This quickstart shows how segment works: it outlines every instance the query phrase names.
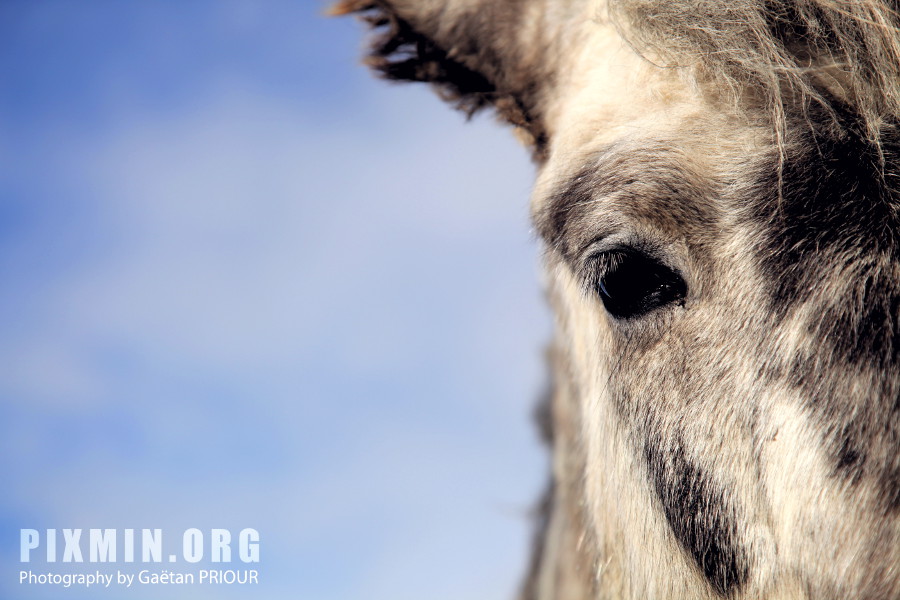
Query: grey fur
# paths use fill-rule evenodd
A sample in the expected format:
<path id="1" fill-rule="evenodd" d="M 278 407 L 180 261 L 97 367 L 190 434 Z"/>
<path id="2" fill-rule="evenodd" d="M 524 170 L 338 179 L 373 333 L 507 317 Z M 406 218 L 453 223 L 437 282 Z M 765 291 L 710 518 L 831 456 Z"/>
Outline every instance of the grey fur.
<path id="1" fill-rule="evenodd" d="M 554 461 L 531 568 L 521 596 L 528 600 L 607 598 L 900 599 L 900 132 L 900 34 L 895 3 L 866 0 L 577 0 L 348 0 L 336 12 L 363 11 L 385 34 L 373 44 L 372 65 L 389 77 L 431 82 L 464 111 L 494 105 L 502 117 L 528 132 L 540 166 L 532 217 L 546 247 L 547 284 L 558 327 L 551 354 L 555 387 L 544 411 Z M 611 311 L 609 282 L 665 281 L 676 275 L 684 287 L 657 287 L 640 311 Z"/>

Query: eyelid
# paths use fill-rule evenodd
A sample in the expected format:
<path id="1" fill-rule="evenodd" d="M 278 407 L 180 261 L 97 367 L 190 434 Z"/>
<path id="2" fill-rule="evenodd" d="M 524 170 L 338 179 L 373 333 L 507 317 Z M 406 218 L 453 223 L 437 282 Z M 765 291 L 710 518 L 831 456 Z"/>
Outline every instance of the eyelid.
<path id="1" fill-rule="evenodd" d="M 663 260 L 664 253 L 658 245 L 653 244 L 630 233 L 621 232 L 615 234 L 595 237 L 592 241 L 584 245 L 580 254 L 583 258 L 580 262 L 582 268 L 598 268 L 597 260 L 605 261 L 614 255 L 619 257 L 631 254 L 643 256 L 671 268 L 667 260 Z M 604 262 L 605 270 L 609 270 L 609 265 Z"/>
<path id="2" fill-rule="evenodd" d="M 590 259 L 594 264 L 594 268 L 600 274 L 605 274 L 620 266 L 623 261 L 629 253 L 637 253 L 632 250 L 622 247 L 614 247 L 614 248 L 599 251 L 592 255 Z"/>
<path id="3" fill-rule="evenodd" d="M 586 262 L 601 254 L 615 251 L 619 249 L 626 250 L 633 248 L 639 248 L 643 245 L 631 233 L 619 232 L 617 233 L 596 235 L 578 249 L 576 256 L 582 258 L 582 262 Z"/>
<path id="4" fill-rule="evenodd" d="M 685 279 L 684 270 L 681 266 L 673 262 L 657 247 L 653 247 L 648 244 L 623 244 L 620 240 L 606 238 L 597 246 L 590 246 L 590 252 L 580 263 L 578 271 L 585 291 L 589 291 L 598 283 L 600 278 L 604 277 L 630 255 L 642 260 L 652 262 L 672 272 L 680 278 Z"/>

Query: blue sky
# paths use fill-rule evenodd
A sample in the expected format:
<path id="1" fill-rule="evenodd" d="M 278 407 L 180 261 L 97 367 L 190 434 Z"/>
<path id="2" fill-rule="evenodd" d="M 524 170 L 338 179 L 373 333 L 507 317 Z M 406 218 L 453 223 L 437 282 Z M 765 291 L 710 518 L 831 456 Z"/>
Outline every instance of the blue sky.
<path id="1" fill-rule="evenodd" d="M 543 485 L 546 461 L 530 422 L 531 408 L 546 382 L 541 350 L 549 335 L 549 321 L 538 284 L 538 251 L 527 221 L 527 198 L 534 172 L 525 151 L 488 116 L 467 123 L 423 88 L 380 83 L 359 66 L 362 27 L 352 20 L 320 18 L 323 2 L 9 2 L 0 4 L 0 257 L 0 470 L 6 491 L 0 498 L 0 598 L 247 598 L 473 600 L 511 597 L 523 572 L 530 533 L 527 513 Z M 64 528 L 258 528 L 261 538 L 260 587 L 84 590 L 18 585 L 18 529 Z"/>

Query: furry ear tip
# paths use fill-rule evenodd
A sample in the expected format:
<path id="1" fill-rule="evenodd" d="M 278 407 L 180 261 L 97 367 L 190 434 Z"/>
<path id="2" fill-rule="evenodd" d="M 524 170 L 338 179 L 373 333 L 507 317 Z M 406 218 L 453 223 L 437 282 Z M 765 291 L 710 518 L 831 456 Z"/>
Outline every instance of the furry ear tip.
<path id="1" fill-rule="evenodd" d="M 376 8 L 376 4 L 370 0 L 340 0 L 326 7 L 324 13 L 326 16 L 335 17 L 344 16 Z"/>

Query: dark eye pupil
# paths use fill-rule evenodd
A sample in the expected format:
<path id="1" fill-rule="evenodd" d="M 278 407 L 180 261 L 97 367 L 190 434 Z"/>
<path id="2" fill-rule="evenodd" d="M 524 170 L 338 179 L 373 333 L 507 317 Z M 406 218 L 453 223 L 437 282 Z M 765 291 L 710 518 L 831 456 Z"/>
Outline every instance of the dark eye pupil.
<path id="1" fill-rule="evenodd" d="M 644 255 L 631 251 L 616 250 L 605 254 L 601 257 L 605 267 L 597 283 L 598 292 L 606 309 L 613 317 L 625 319 L 639 317 L 658 307 L 683 300 L 686 294 L 686 285 L 683 279 L 671 269 Z"/>

